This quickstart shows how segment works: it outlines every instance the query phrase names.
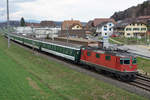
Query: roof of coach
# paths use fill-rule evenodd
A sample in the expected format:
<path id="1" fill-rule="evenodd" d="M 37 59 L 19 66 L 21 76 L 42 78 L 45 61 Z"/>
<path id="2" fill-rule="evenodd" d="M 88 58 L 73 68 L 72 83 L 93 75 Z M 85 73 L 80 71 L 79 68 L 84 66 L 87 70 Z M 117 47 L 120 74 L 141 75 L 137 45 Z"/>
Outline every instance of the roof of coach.
<path id="1" fill-rule="evenodd" d="M 67 43 L 65 42 L 55 41 L 47 39 L 39 39 L 29 36 L 25 36 L 16 34 L 12 34 L 23 38 L 26 38 L 32 40 L 41 41 L 43 43 L 52 44 L 58 46 L 56 45 L 61 46 L 63 46 L 71 48 L 80 49 L 82 45 L 76 44 Z"/>

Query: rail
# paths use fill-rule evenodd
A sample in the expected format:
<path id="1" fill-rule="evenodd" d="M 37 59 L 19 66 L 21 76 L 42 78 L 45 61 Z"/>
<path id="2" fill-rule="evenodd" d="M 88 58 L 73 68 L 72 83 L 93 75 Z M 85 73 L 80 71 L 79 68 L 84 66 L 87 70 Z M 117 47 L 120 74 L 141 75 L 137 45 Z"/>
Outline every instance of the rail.
<path id="1" fill-rule="evenodd" d="M 145 90 L 149 92 L 150 92 L 150 77 L 144 76 L 146 75 L 137 74 L 137 76 L 136 80 L 132 81 L 134 82 L 129 82 L 129 84 L 137 87 Z"/>

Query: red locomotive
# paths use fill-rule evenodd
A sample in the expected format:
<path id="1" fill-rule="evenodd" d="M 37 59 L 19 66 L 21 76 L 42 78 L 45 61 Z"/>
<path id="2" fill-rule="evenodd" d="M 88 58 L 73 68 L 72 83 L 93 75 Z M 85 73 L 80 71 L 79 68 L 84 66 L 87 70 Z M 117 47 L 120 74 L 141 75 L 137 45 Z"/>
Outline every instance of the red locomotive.
<path id="1" fill-rule="evenodd" d="M 114 51 L 110 50 L 96 49 L 94 49 L 89 47 L 87 48 L 82 48 L 81 51 L 81 56 L 80 63 L 83 63 L 88 65 L 95 66 L 93 67 L 97 70 L 102 70 L 107 72 L 108 73 L 113 75 L 121 80 L 126 81 L 130 81 L 135 79 L 135 76 L 137 72 L 137 70 L 136 57 L 135 57 L 132 55 L 128 53 L 124 52 L 120 52 L 116 50 Z"/>

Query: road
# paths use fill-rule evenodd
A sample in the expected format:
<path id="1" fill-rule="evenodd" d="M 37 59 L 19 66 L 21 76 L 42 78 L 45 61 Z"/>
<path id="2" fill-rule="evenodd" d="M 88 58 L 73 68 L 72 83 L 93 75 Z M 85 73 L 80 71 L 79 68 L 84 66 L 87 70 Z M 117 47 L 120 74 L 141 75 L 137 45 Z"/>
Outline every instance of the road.
<path id="1" fill-rule="evenodd" d="M 128 52 L 135 53 L 136 54 L 150 58 L 150 46 L 138 45 L 123 45 L 125 46 L 121 46 L 121 48 L 128 49 L 129 49 Z"/>

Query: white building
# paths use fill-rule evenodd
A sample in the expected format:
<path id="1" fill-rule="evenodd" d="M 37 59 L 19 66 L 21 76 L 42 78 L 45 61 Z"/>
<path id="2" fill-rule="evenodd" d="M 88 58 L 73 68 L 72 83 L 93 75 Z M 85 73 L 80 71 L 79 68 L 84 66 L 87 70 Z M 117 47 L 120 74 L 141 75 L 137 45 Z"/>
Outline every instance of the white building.
<path id="1" fill-rule="evenodd" d="M 34 33 L 36 38 L 48 38 L 46 37 L 50 38 L 53 38 L 58 36 L 58 32 L 62 29 L 60 28 L 34 28 Z"/>
<path id="2" fill-rule="evenodd" d="M 19 34 L 32 34 L 33 32 L 31 27 L 17 27 L 15 28 L 14 28 L 16 33 Z"/>
<path id="3" fill-rule="evenodd" d="M 48 38 L 53 38 L 58 36 L 58 32 L 62 29 L 60 28 L 38 28 L 24 27 L 17 27 L 16 26 L 15 31 L 17 34 L 29 35 L 33 34 L 36 38 L 45 38 L 50 37 Z"/>
<path id="4" fill-rule="evenodd" d="M 97 33 L 103 37 L 112 35 L 113 33 L 113 29 L 114 23 L 112 22 L 102 22 L 104 23 L 100 23 L 100 24 L 96 26 L 96 33 Z"/>

